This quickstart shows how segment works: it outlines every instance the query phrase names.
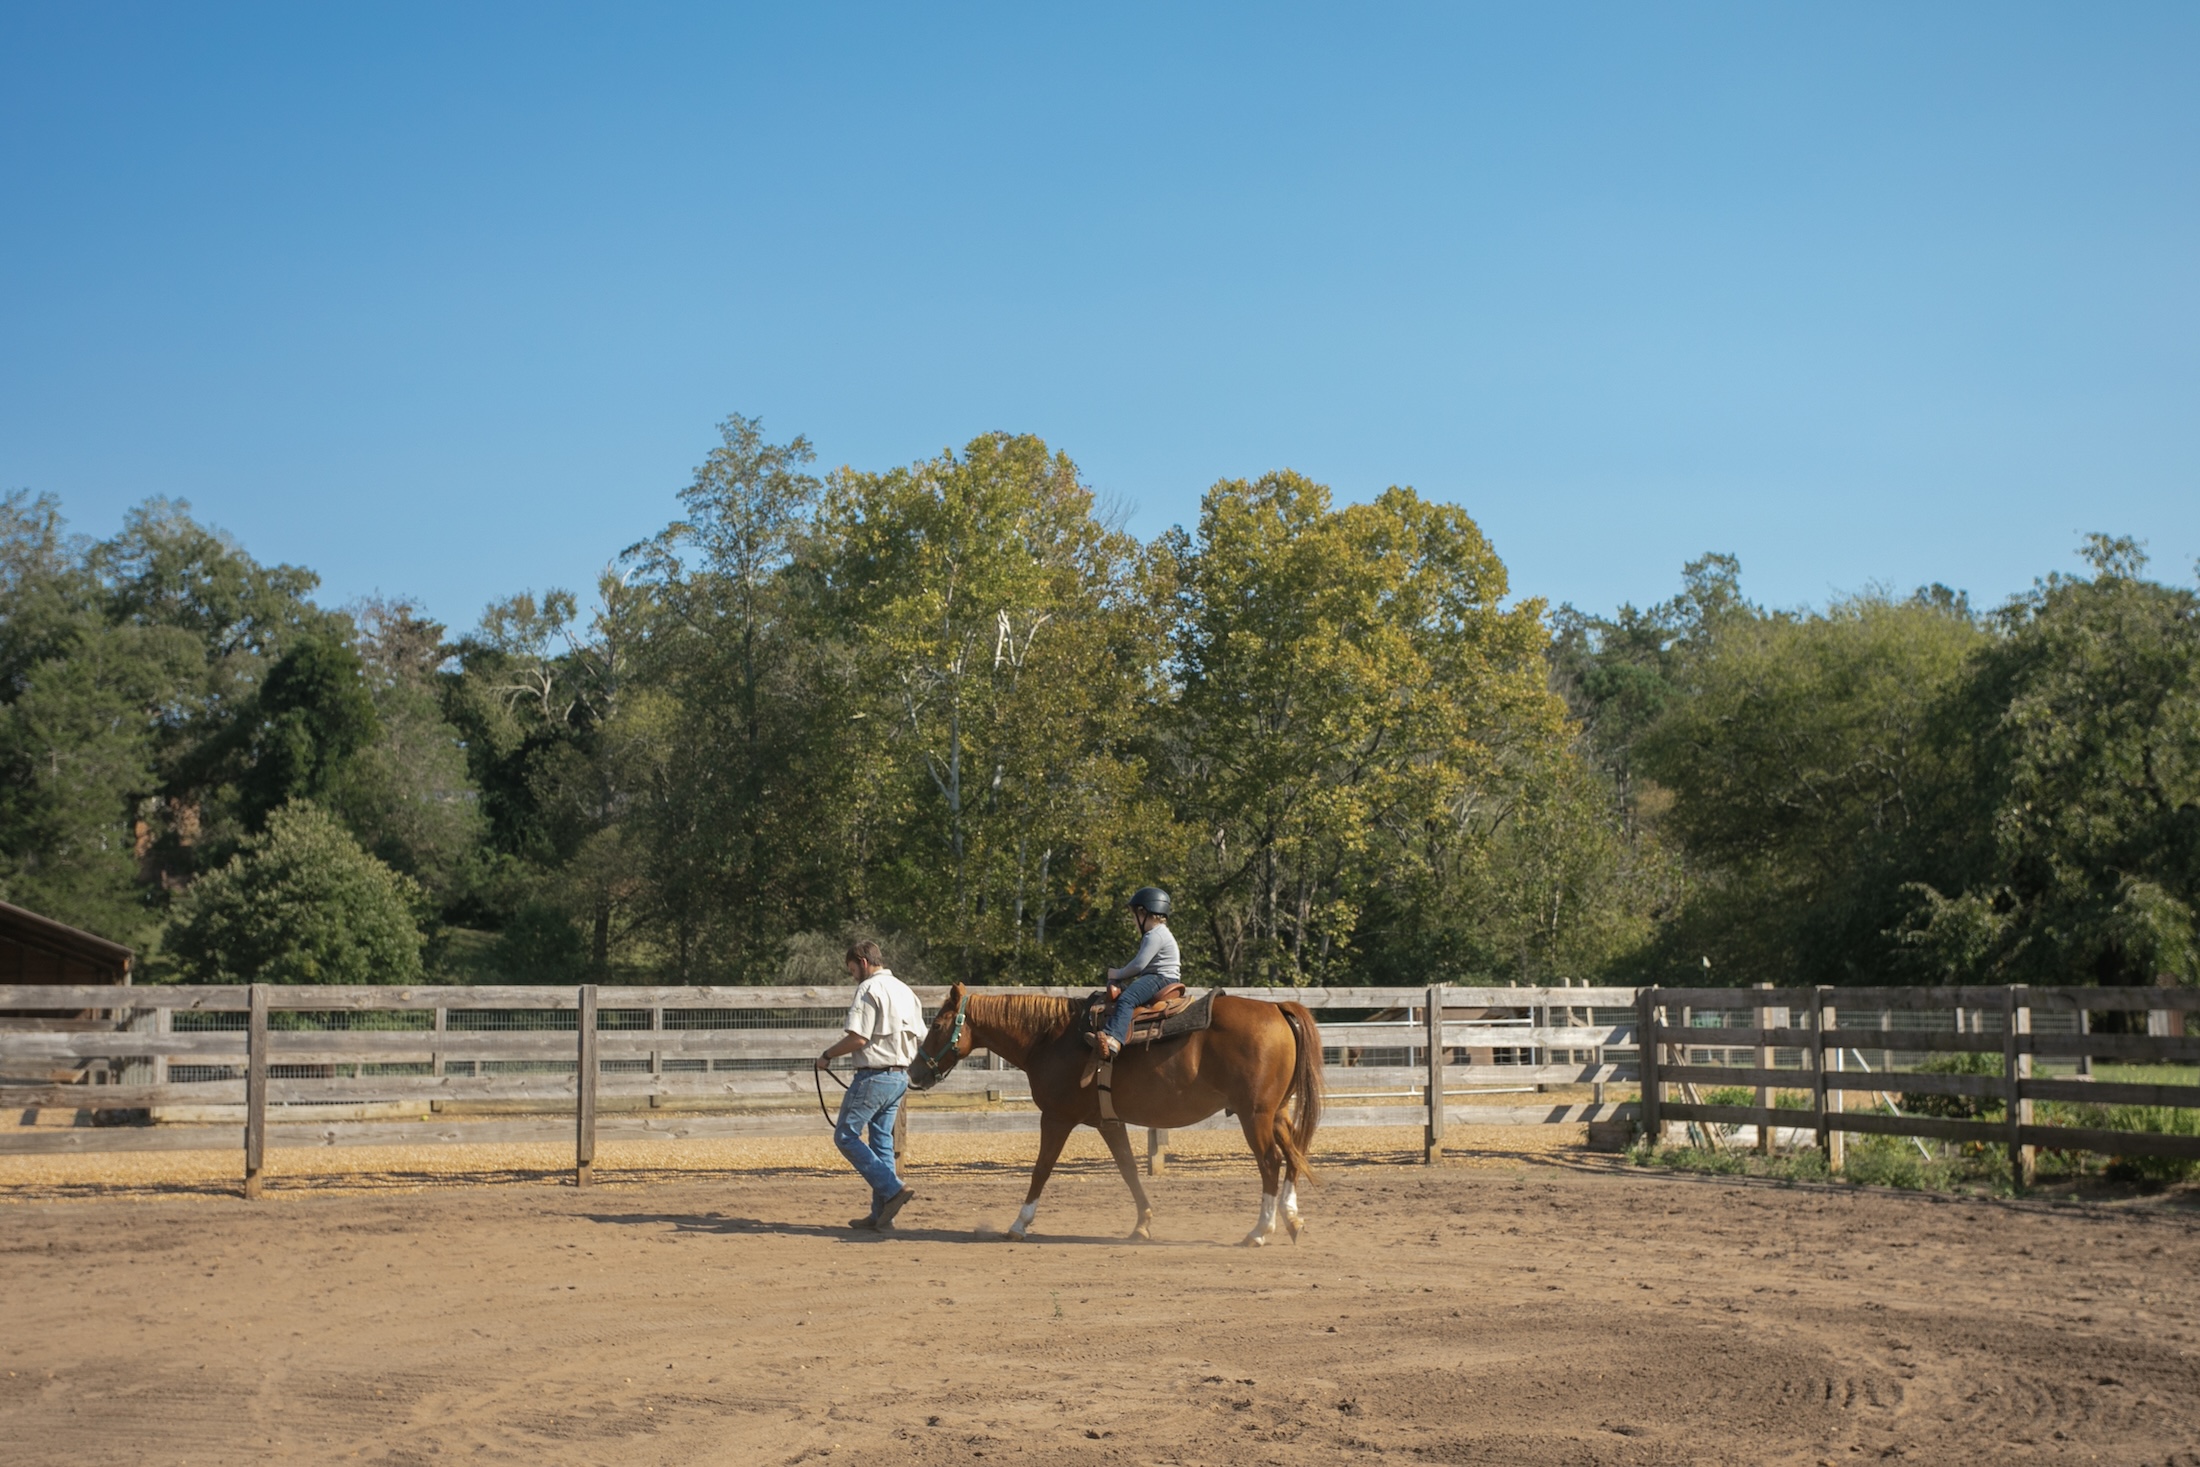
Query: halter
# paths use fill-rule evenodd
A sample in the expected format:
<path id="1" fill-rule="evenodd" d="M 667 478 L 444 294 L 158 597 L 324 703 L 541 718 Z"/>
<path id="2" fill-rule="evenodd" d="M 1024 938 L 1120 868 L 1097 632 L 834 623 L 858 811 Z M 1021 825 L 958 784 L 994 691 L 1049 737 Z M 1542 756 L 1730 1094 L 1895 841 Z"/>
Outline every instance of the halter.
<path id="1" fill-rule="evenodd" d="M 910 1066 L 911 1084 L 920 1090 L 928 1089 L 944 1076 L 960 1058 L 958 1052 L 965 1028 L 969 996 L 967 989 L 953 1008 L 953 1023 L 938 1053 L 926 1052 L 921 1048 Z"/>

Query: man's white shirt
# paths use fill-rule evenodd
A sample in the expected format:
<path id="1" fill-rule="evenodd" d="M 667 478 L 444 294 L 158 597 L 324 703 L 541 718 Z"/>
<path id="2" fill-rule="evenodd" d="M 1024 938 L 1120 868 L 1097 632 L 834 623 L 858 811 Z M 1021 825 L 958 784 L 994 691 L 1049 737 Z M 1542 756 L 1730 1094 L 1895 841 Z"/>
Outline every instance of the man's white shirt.
<path id="1" fill-rule="evenodd" d="M 926 1028 L 920 1003 L 913 991 L 889 970 L 881 968 L 859 983 L 843 1028 L 866 1039 L 867 1045 L 853 1056 L 858 1068 L 905 1066 L 915 1058 Z"/>

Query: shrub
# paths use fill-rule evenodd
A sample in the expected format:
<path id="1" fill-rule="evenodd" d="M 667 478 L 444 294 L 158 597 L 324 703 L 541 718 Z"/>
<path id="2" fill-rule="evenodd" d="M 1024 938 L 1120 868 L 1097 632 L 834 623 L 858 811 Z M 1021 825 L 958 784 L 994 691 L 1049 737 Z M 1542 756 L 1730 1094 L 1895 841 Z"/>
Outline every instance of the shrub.
<path id="1" fill-rule="evenodd" d="M 2200 1136 L 2200 1110 L 2129 1105 L 2062 1104 L 2043 1102 L 2038 1108 L 2040 1122 L 2046 1124 L 2180 1136 Z M 2112 1180 L 2152 1186 L 2185 1181 L 2200 1173 L 2200 1162 L 2187 1158 L 2112 1154 L 2104 1169 L 2104 1175 Z"/>
<path id="2" fill-rule="evenodd" d="M 214 983 L 347 984 L 416 982 L 422 977 L 421 938 L 414 915 L 421 896 L 416 885 L 364 851 L 336 821 L 308 801 L 294 801 L 271 814 L 264 832 L 248 839 L 227 865 L 199 879 L 177 904 L 169 941 L 187 981 Z"/>
<path id="3" fill-rule="evenodd" d="M 2003 1114 L 2004 1102 L 1999 1098 L 1903 1092 L 1899 1098 L 1899 1109 L 1907 1114 L 1952 1119 L 1991 1119 Z M 1917 1067 L 1916 1073 L 1960 1075 L 1997 1076 L 2003 1073 L 2003 1059 L 1999 1056 L 1976 1052 L 1966 1052 L 1936 1056 Z"/>

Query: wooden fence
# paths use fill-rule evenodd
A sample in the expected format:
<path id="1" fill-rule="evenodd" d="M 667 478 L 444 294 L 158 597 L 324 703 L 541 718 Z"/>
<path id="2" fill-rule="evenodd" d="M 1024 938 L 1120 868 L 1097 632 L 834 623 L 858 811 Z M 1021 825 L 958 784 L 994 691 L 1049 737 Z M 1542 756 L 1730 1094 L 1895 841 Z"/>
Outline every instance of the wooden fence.
<path id="1" fill-rule="evenodd" d="M 2130 1156 L 2200 1158 L 2200 1135 L 2034 1123 L 2035 1101 L 2178 1108 L 2200 1107 L 2200 1085 L 2099 1081 L 2092 1076 L 2095 1060 L 2187 1065 L 2200 1061 L 2200 1038 L 2184 1034 L 2185 1016 L 2200 1010 L 2200 992 L 2192 989 L 1978 987 L 1772 989 L 1650 988 L 1639 994 L 1637 1030 L 1642 1037 L 1642 1128 L 1661 1141 L 1673 1123 L 1756 1127 L 1758 1146 L 1768 1150 L 1777 1129 L 1807 1129 L 1838 1172 L 1846 1134 L 1875 1134 L 1983 1143 L 2007 1149 L 2013 1178 L 2029 1184 L 2040 1148 Z M 1999 1120 L 1902 1114 L 1894 1095 L 1963 1097 L 2000 1103 Z M 1999 1073 L 1958 1073 L 1917 1067 L 1937 1055 L 1990 1055 L 1996 1063 L 1972 1065 Z M 1754 1090 L 1752 1105 L 1702 1103 L 1698 1087 L 1742 1087 Z M 1775 1090 L 1800 1097 L 1802 1108 L 1773 1104 Z M 1846 1102 L 1861 1094 L 1867 1105 L 1853 1110 Z"/>
<path id="2" fill-rule="evenodd" d="M 306 1144 L 544 1140 L 558 1134 L 545 1111 L 569 1116 L 578 1182 L 588 1182 L 597 1135 L 683 1137 L 821 1132 L 809 1062 L 839 1030 L 852 988 L 533 987 L 116 987 L 0 986 L 0 1105 L 211 1118 L 232 1106 L 243 1121 L 246 1195 L 258 1195 L 273 1114 L 283 1137 Z M 1291 997 L 1321 1014 L 1332 1100 L 1324 1125 L 1421 1126 L 1426 1160 L 1439 1158 L 1448 1117 L 1494 1123 L 1610 1121 L 1621 1115 L 1605 1087 L 1634 1081 L 1634 989 L 1445 987 L 1231 990 L 1254 999 Z M 1024 1075 L 980 1054 L 908 1106 L 923 1133 L 1036 1128 L 1029 1106 L 990 1107 L 1030 1098 Z M 61 1149 L 89 1140 L 159 1147 L 161 1127 L 133 1127 L 126 1137 L 76 1130 L 0 1139 L 0 1149 Z M 1562 1085 L 1591 1087 L 1588 1101 L 1520 1101 L 1447 1110 L 1447 1101 L 1531 1096 Z M 436 1121 L 434 1111 L 466 1106 L 535 1111 L 528 1120 Z M 429 1117 L 401 1122 L 364 1118 L 360 1108 L 395 1102 L 428 1109 Z M 1149 1165 L 1158 1170 L 1166 1135 L 1148 1132 Z M 90 1016 L 69 1021 L 14 1017 L 67 1010 Z M 929 1008 L 945 1000 L 945 988 L 918 989 Z M 673 1113 L 705 1102 L 722 1108 L 713 1114 Z"/>

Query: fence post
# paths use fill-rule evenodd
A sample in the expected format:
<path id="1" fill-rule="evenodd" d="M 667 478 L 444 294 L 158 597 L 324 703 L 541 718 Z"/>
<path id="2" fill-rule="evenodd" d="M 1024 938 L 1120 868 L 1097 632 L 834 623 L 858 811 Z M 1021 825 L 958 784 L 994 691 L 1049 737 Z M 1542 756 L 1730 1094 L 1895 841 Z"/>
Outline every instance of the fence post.
<path id="1" fill-rule="evenodd" d="M 910 1159 L 908 1123 L 910 1109 L 905 1092 L 903 1103 L 897 1107 L 892 1134 L 895 1157 L 895 1173 L 898 1178 L 902 1176 L 902 1164 Z"/>
<path id="2" fill-rule="evenodd" d="M 164 1038 L 173 1033 L 173 1011 L 165 1007 L 154 1011 L 154 1035 Z M 155 1085 L 167 1085 L 170 1080 L 170 1057 L 164 1053 L 154 1057 L 152 1078 Z"/>
<path id="3" fill-rule="evenodd" d="M 664 1009 L 660 1007 L 651 1009 L 652 1048 L 649 1055 L 649 1070 L 651 1077 L 651 1088 L 648 1104 L 654 1108 L 661 1104 L 663 1085 L 663 1054 L 659 1046 L 664 1026 Z"/>
<path id="4" fill-rule="evenodd" d="M 261 1197 L 264 1160 L 268 1074 L 268 1001 L 266 985 L 255 983 L 248 988 L 248 1011 L 246 1089 L 245 1166 L 244 1195 L 248 1201 Z"/>
<path id="5" fill-rule="evenodd" d="M 1827 1077 L 1828 1068 L 1838 1064 L 1838 1054 L 1828 1041 L 1828 1031 L 1836 1027 L 1838 1021 L 1833 989 L 1821 985 L 1816 990 L 1813 1023 L 1813 1075 L 1812 1084 L 1818 1147 L 1826 1160 L 1829 1172 L 1838 1173 L 1845 1158 L 1842 1134 L 1833 1129 L 1828 1118 L 1838 1104 L 1841 1092 L 1828 1088 Z"/>
<path id="6" fill-rule="evenodd" d="M 578 996 L 576 1099 L 576 1186 L 583 1187 L 590 1185 L 594 1151 L 598 1071 L 597 1050 L 597 984 L 580 985 Z"/>
<path id="7" fill-rule="evenodd" d="M 1424 1163 L 1430 1165 L 1440 1164 L 1445 1124 L 1444 1103 L 1445 1061 L 1443 1039 L 1443 984 L 1433 984 L 1426 991 L 1427 1081 L 1427 1117 L 1424 1150 Z"/>
<path id="8" fill-rule="evenodd" d="M 1146 1169 L 1149 1176 L 1160 1176 L 1166 1171 L 1166 1149 L 1168 1142 L 1168 1130 L 1148 1127 L 1146 1133 Z"/>
<path id="9" fill-rule="evenodd" d="M 1592 1084 L 1592 1100 L 1600 1113 L 1607 1100 L 1607 1082 L 1599 1078 Z M 1600 1044 L 1591 1048 L 1591 1063 L 1595 1071 L 1601 1073 L 1606 1067 L 1606 1048 Z M 1593 1030 L 1598 1028 L 1594 1004 L 1588 1004 L 1584 1009 L 1587 1026 Z M 1584 987 L 1590 986 L 1589 980 L 1583 979 Z"/>
<path id="10" fill-rule="evenodd" d="M 1644 1140 L 1654 1148 L 1662 1142 L 1662 1122 L 1660 1107 L 1662 1083 L 1659 1079 L 1657 1010 L 1654 987 L 1644 987 L 1637 992 L 1636 1017 L 1640 1098 L 1640 1123 Z"/>
<path id="11" fill-rule="evenodd" d="M 1758 1125 L 1757 1150 L 1762 1155 L 1771 1155 L 1773 1148 L 1773 1125 L 1761 1118 Z M 1755 1065 L 1761 1071 L 1771 1070 L 1773 1063 L 1773 1049 L 1761 1036 L 1755 1054 Z M 1772 1009 L 1761 1004 L 1755 1011 L 1755 1024 L 1760 1031 L 1772 1027 Z M 1755 1103 L 1761 1110 L 1771 1106 L 1772 1097 L 1769 1086 L 1761 1081 L 1756 1088 Z M 1762 990 L 1774 987 L 1769 981 L 1755 985 Z"/>
<path id="12" fill-rule="evenodd" d="M 2014 1186 L 2029 1187 L 2034 1179 L 2036 1149 L 2021 1142 L 2022 1127 L 2031 1124 L 2031 1101 L 2022 1097 L 2022 1083 L 2031 1075 L 2032 1059 L 2028 1043 L 2021 1036 L 2028 1036 L 2032 1025 L 2026 985 L 2010 985 L 2005 994 L 2006 1016 L 2004 1052 L 2005 1068 L 2005 1104 L 2008 1132 L 2008 1151 Z"/>

